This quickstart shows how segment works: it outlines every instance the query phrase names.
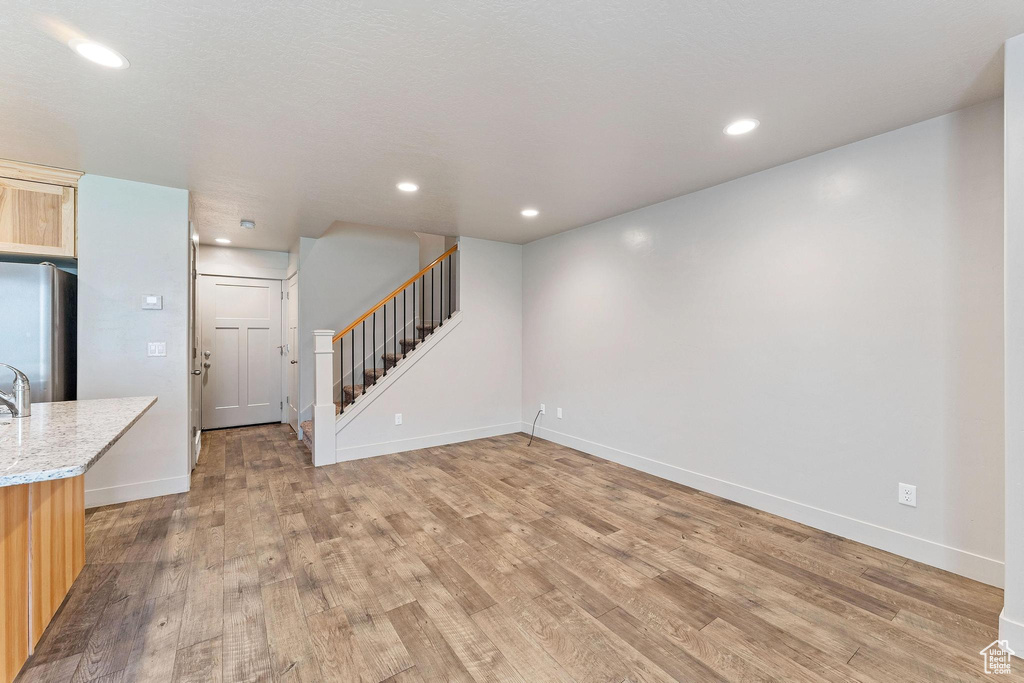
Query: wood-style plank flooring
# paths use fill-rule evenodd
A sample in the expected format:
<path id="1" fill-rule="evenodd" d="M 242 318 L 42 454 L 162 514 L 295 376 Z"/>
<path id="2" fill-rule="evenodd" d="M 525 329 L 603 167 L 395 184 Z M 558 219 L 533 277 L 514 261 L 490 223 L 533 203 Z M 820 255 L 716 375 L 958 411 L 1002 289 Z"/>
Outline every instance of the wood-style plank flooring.
<path id="1" fill-rule="evenodd" d="M 511 435 L 315 469 L 288 427 L 275 425 L 207 432 L 190 493 L 89 510 L 87 522 L 87 564 L 19 681 L 363 681 L 528 681 L 959 681 L 984 679 L 979 650 L 995 638 L 1002 591 L 540 440 Z"/>

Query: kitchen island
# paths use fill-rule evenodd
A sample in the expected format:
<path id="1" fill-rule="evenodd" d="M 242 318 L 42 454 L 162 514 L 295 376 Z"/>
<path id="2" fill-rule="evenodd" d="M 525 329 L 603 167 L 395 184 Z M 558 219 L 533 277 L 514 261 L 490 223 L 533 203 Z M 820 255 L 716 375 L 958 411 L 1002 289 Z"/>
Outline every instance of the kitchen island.
<path id="1" fill-rule="evenodd" d="M 156 397 L 135 397 L 32 404 L 30 417 L 18 418 L 0 415 L 0 682 L 13 681 L 85 564 L 85 526 L 84 473 L 124 435 L 156 401 Z"/>

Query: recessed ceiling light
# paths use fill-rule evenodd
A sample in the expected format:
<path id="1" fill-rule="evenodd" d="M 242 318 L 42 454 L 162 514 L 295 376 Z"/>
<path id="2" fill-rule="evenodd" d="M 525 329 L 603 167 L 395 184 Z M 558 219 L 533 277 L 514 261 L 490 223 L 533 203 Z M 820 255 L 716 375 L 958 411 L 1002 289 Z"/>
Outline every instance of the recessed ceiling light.
<path id="1" fill-rule="evenodd" d="M 115 50 L 94 41 L 80 38 L 74 38 L 69 43 L 69 47 L 84 58 L 108 68 L 125 69 L 130 65 L 127 59 Z"/>
<path id="2" fill-rule="evenodd" d="M 404 192 L 414 192 L 418 191 L 419 187 L 417 184 L 410 182 L 399 182 L 396 187 L 400 190 Z"/>
<path id="3" fill-rule="evenodd" d="M 255 229 L 256 225 L 253 220 L 248 220 L 244 219 L 240 221 L 240 227 L 244 229 L 251 230 Z"/>
<path id="4" fill-rule="evenodd" d="M 232 240 L 225 238 L 216 238 L 215 241 L 220 244 L 230 244 Z"/>
<path id="5" fill-rule="evenodd" d="M 740 119 L 731 123 L 725 127 L 724 132 L 729 135 L 735 136 L 745 134 L 750 132 L 757 128 L 760 124 L 758 120 L 754 119 Z"/>
<path id="6" fill-rule="evenodd" d="M 521 211 L 522 216 L 531 218 L 539 215 L 539 210 L 532 208 L 526 208 Z"/>

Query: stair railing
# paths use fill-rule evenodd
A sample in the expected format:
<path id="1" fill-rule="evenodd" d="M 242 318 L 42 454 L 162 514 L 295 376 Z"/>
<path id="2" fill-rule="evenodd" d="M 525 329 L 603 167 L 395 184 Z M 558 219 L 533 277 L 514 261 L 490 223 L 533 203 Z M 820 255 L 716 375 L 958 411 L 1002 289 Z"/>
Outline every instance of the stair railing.
<path id="1" fill-rule="evenodd" d="M 457 310 L 457 243 L 385 297 L 333 337 L 334 365 L 334 399 L 337 414 L 341 413 L 362 394 L 379 381 L 401 360 L 427 338 Z"/>

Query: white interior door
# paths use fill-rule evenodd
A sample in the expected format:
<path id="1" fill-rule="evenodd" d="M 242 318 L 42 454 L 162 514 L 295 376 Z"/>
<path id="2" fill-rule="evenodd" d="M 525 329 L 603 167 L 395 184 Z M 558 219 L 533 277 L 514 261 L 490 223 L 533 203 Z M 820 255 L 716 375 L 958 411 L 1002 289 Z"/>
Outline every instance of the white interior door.
<path id="1" fill-rule="evenodd" d="M 286 397 L 288 422 L 294 430 L 298 433 L 298 349 L 298 297 L 297 276 L 293 275 L 288 281 L 288 289 L 286 297 L 287 319 L 287 338 L 286 343 L 288 363 L 287 380 L 287 393 Z"/>
<path id="2" fill-rule="evenodd" d="M 272 280 L 202 276 L 200 282 L 201 288 L 203 377 L 202 408 L 204 429 L 276 422 L 281 420 L 281 350 L 281 281 Z"/>

